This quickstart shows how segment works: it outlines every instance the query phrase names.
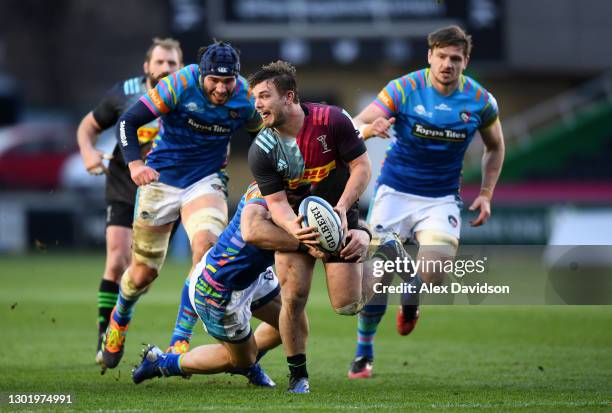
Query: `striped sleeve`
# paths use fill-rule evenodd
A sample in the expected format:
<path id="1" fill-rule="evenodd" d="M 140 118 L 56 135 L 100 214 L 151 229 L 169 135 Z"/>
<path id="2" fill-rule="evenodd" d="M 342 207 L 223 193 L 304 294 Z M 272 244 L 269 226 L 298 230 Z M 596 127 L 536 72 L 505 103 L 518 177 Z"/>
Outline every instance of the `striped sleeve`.
<path id="1" fill-rule="evenodd" d="M 499 111 L 497 102 L 493 95 L 486 91 L 484 91 L 485 101 L 483 108 L 480 112 L 481 125 L 480 129 L 486 128 L 491 125 L 495 122 L 499 115 Z"/>
<path id="2" fill-rule="evenodd" d="M 140 100 L 151 112 L 157 116 L 165 115 L 175 109 L 179 101 L 181 95 L 193 82 L 197 82 L 197 71 L 193 71 L 196 65 L 190 65 L 160 80 L 156 86 L 148 91 Z"/>
<path id="3" fill-rule="evenodd" d="M 256 204 L 262 206 L 267 209 L 267 204 L 256 183 L 257 182 L 252 182 L 249 186 L 245 195 L 245 205 L 252 204 Z"/>
<path id="4" fill-rule="evenodd" d="M 400 79 L 396 79 L 389 82 L 379 93 L 373 103 L 382 110 L 389 116 L 391 116 L 397 113 L 401 104 L 405 102 L 407 93 L 405 85 Z"/>

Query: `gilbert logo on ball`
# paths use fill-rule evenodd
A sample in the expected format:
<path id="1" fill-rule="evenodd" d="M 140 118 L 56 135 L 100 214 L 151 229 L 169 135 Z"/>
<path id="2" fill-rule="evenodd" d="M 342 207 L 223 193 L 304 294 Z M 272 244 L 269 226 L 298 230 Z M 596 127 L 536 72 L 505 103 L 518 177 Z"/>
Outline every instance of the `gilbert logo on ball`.
<path id="1" fill-rule="evenodd" d="M 342 238 L 342 231 L 340 218 L 329 203 L 320 197 L 313 196 L 309 196 L 302 201 L 299 207 L 299 212 L 304 218 L 302 225 L 305 227 L 311 226 L 317 228 L 320 235 L 319 238 L 320 243 L 319 248 L 325 252 L 334 253 L 340 249 L 340 245 Z"/>

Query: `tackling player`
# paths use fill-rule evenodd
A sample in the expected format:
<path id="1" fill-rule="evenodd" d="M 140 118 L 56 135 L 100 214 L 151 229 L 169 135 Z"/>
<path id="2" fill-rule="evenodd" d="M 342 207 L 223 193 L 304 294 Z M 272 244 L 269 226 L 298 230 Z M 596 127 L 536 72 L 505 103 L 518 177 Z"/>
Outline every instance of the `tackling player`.
<path id="1" fill-rule="evenodd" d="M 262 117 L 265 126 L 251 146 L 249 153 L 249 165 L 271 213 L 271 217 L 276 224 L 304 243 L 309 243 L 314 235 L 311 230 L 301 228 L 296 212 L 301 200 L 310 195 L 320 196 L 332 204 L 340 217 L 347 243 L 337 256 L 331 257 L 325 263 L 328 291 L 331 303 L 337 314 L 350 315 L 357 314 L 373 293 L 374 277 L 362 275 L 362 264 L 358 263 L 365 255 L 370 239 L 369 232 L 358 225 L 357 200 L 369 182 L 371 169 L 365 146 L 348 115 L 337 107 L 312 103 L 300 103 L 295 76 L 295 68 L 286 62 L 278 61 L 264 67 L 249 78 L 256 108 Z M 299 393 L 310 392 L 306 367 L 306 343 L 308 327 L 304 310 L 309 293 L 315 260 L 312 256 L 298 252 L 277 252 L 275 261 L 281 284 L 282 305 L 279 326 L 290 372 L 289 391 Z"/>
<path id="2" fill-rule="evenodd" d="M 484 224 L 491 214 L 490 204 L 504 158 L 504 144 L 496 99 L 477 82 L 462 74 L 468 63 L 472 46 L 471 37 L 455 25 L 432 32 L 428 37 L 429 50 L 428 57 L 429 68 L 413 72 L 389 82 L 376 99 L 354 119 L 365 140 L 374 136 L 389 138 L 391 124 L 395 127 L 396 140 L 391 143 L 377 184 L 377 188 L 370 210 L 369 222 L 375 230 L 391 231 L 397 233 L 403 241 L 412 240 L 420 246 L 417 260 L 441 260 L 454 258 L 458 247 L 461 223 L 459 191 L 464 154 L 475 133 L 479 132 L 485 147 L 482 163 L 482 180 L 480 193 L 468 209 L 472 211 L 479 210 L 479 215 L 470 225 L 477 226 Z M 373 341 L 377 326 L 386 310 L 386 305 L 367 305 L 359 316 L 357 350 L 349 372 L 349 378 L 366 378 L 371 376 L 373 357 Z M 397 315 L 397 330 L 402 335 L 408 335 L 414 328 L 419 316 L 418 305 L 401 305 Z M 443 282 L 445 273 L 422 272 L 414 280 L 413 284 Z"/>
<path id="3" fill-rule="evenodd" d="M 129 265 L 131 256 L 132 228 L 136 191 L 137 187 L 131 179 L 129 171 L 118 146 L 115 147 L 107 169 L 102 160 L 106 156 L 94 147 L 101 132 L 115 125 L 121 114 L 144 94 L 148 90 L 156 86 L 159 80 L 182 67 L 182 52 L 179 42 L 169 38 L 163 39 L 155 38 L 146 53 L 143 67 L 144 75 L 128 79 L 115 84 L 105 95 L 97 107 L 83 118 L 77 130 L 77 140 L 85 168 L 90 174 L 97 175 L 107 173 L 105 195 L 107 207 L 106 224 L 106 242 L 107 254 L 104 272 L 98 291 L 98 343 L 96 353 L 96 363 L 102 363 L 102 353 L 101 349 L 102 339 L 109 323 L 111 311 L 116 302 L 119 290 L 119 283 L 122 275 Z M 155 120 L 138 129 L 138 141 L 140 145 L 140 153 L 143 157 L 151 149 L 151 143 L 158 133 L 158 124 Z"/>
<path id="4" fill-rule="evenodd" d="M 246 80 L 239 76 L 240 63 L 238 53 L 228 43 L 217 42 L 201 49 L 199 65 L 193 64 L 163 79 L 121 116 L 118 125 L 121 146 L 133 180 L 139 186 L 135 218 L 132 262 L 122 278 L 120 293 L 106 333 L 103 348 L 103 363 L 110 368 L 116 367 L 123 354 L 125 337 L 135 303 L 157 276 L 165 259 L 172 222 L 180 217 L 190 240 L 193 266 L 197 264 L 203 255 L 214 243 L 227 224 L 226 179 L 223 169 L 226 162 L 230 135 L 242 127 L 254 133 L 261 127 L 261 121 L 250 98 Z M 161 115 L 161 130 L 145 163 L 140 159 L 136 129 Z M 186 308 L 182 304 L 179 314 Z"/>
<path id="5" fill-rule="evenodd" d="M 261 369 L 257 363 L 264 353 L 280 344 L 278 326 L 280 303 L 278 281 L 271 267 L 274 261 L 274 250 L 285 251 L 308 250 L 316 257 L 322 257 L 322 253 L 311 247 L 306 247 L 291 235 L 270 221 L 266 203 L 254 182 L 242 198 L 234 217 L 213 248 L 208 251 L 191 274 L 189 281 L 189 294 L 190 304 L 202 321 L 209 334 L 218 340 L 221 344 L 203 345 L 183 354 L 163 353 L 156 346 L 149 346 L 145 349 L 142 362 L 133 372 L 133 379 L 136 384 L 154 377 L 197 374 L 212 374 L 222 372 L 239 372 L 246 369 L 245 374 L 253 384 L 271 387 L 275 384 Z M 250 325 L 251 312 L 256 317 L 264 321 L 253 334 Z"/>

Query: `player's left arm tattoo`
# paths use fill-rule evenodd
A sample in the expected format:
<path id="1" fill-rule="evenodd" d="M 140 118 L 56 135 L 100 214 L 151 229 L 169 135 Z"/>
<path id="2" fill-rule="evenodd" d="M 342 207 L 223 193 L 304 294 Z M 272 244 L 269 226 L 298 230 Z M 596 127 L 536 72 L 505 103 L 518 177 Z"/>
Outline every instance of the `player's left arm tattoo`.
<path id="1" fill-rule="evenodd" d="M 484 144 L 484 151 L 482 161 L 482 174 L 481 195 L 486 195 L 491 199 L 501 171 L 505 154 L 505 148 L 502 129 L 499 119 L 498 119 L 485 129 L 479 130 Z"/>

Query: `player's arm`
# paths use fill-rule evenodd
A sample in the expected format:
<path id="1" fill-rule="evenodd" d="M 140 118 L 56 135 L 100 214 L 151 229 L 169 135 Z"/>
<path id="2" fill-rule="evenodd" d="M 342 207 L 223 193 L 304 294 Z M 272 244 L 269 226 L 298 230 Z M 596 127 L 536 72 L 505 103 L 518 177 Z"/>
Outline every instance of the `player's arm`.
<path id="1" fill-rule="evenodd" d="M 301 228 L 301 218 L 296 215 L 289 203 L 284 187 L 282 176 L 277 172 L 273 163 L 267 152 L 259 146 L 257 140 L 250 146 L 248 157 L 248 161 L 250 169 L 264 198 L 274 223 L 293 236 L 297 240 L 314 246 L 319 242 L 314 240 L 318 237 L 314 227 Z"/>
<path id="2" fill-rule="evenodd" d="M 315 227 L 304 227 L 303 229 L 301 225 L 303 217 L 296 215 L 289 203 L 285 191 L 282 190 L 275 193 L 263 196 L 267 204 L 273 221 L 280 227 L 301 243 L 314 246 L 319 244 L 318 238 L 318 234 Z"/>
<path id="3" fill-rule="evenodd" d="M 157 85 L 145 94 L 120 117 L 117 128 L 120 141 L 120 146 L 129 169 L 133 181 L 140 186 L 156 181 L 159 177 L 159 173 L 152 168 L 145 165 L 141 158 L 140 150 L 137 133 L 138 128 L 171 111 L 176 107 L 184 90 L 188 87 L 188 78 L 193 80 L 195 75 L 194 65 L 190 65 L 160 80 Z"/>
<path id="4" fill-rule="evenodd" d="M 490 125 L 480 130 L 480 134 L 483 140 L 484 146 L 484 151 L 482 159 L 482 180 L 480 192 L 478 196 L 468 209 L 471 211 L 480 210 L 479 215 L 475 220 L 471 222 L 471 226 L 479 226 L 485 223 L 491 215 L 491 208 L 490 204 L 502 167 L 505 154 L 505 148 L 501 123 L 497 117 Z"/>
<path id="5" fill-rule="evenodd" d="M 345 186 L 345 188 L 335 208 L 341 218 L 343 227 L 343 234 L 348 234 L 348 230 L 346 216 L 347 211 L 353 204 L 357 202 L 359 198 L 363 193 L 369 183 L 371 176 L 371 164 L 367 152 L 365 152 L 348 162 L 350 172 L 350 176 Z"/>
<path id="6" fill-rule="evenodd" d="M 369 105 L 356 117 L 352 120 L 365 140 L 375 136 L 379 136 L 383 138 L 390 138 L 389 131 L 396 119 L 395 116 L 408 91 L 403 89 L 402 83 L 396 79 L 389 82 L 379 93 L 374 101 Z"/>
<path id="7" fill-rule="evenodd" d="M 347 163 L 350 171 L 350 176 L 341 195 L 339 200 L 334 208 L 338 213 L 342 221 L 343 229 L 343 233 L 346 237 L 348 231 L 346 217 L 346 213 L 351 206 L 356 203 L 365 190 L 371 178 L 371 164 L 367 152 L 365 144 L 355 129 L 354 123 L 345 111 L 337 115 L 334 115 L 333 134 L 338 152 L 343 161 Z"/>
<path id="8" fill-rule="evenodd" d="M 77 130 L 77 141 L 84 166 L 90 174 L 98 175 L 104 172 L 105 168 L 103 162 L 103 153 L 97 150 L 95 146 L 99 135 L 102 131 L 102 129 L 96 121 L 91 111 L 81 120 Z"/>
<path id="9" fill-rule="evenodd" d="M 395 117 L 384 111 L 374 103 L 372 103 L 364 109 L 358 116 L 353 119 L 356 126 L 364 140 L 377 136 L 385 139 L 389 138 L 389 130 L 395 121 Z"/>
<path id="10" fill-rule="evenodd" d="M 87 171 L 92 174 L 100 174 L 107 171 L 102 160 L 108 156 L 96 149 L 95 147 L 99 134 L 103 131 L 113 126 L 118 119 L 120 103 L 118 96 L 117 85 L 108 91 L 95 109 L 87 114 L 81 121 L 77 130 L 77 141 L 84 165 Z"/>
<path id="11" fill-rule="evenodd" d="M 121 115 L 117 124 L 120 147 L 126 162 L 130 170 L 132 180 L 139 186 L 146 185 L 159 179 L 159 173 L 152 168 L 146 166 L 142 160 L 138 138 L 137 131 L 140 127 L 158 118 L 140 99 Z"/>
<path id="12" fill-rule="evenodd" d="M 275 224 L 271 219 L 271 215 L 267 209 L 261 205 L 251 203 L 246 205 L 242 211 L 241 220 L 241 232 L 244 241 L 259 248 L 284 252 L 294 252 L 299 251 L 312 254 L 315 258 L 323 258 L 325 254 L 317 250 L 302 243 L 292 235 L 285 230 Z M 298 217 L 295 221 L 299 226 Z"/>

